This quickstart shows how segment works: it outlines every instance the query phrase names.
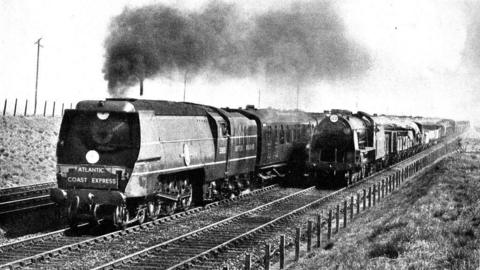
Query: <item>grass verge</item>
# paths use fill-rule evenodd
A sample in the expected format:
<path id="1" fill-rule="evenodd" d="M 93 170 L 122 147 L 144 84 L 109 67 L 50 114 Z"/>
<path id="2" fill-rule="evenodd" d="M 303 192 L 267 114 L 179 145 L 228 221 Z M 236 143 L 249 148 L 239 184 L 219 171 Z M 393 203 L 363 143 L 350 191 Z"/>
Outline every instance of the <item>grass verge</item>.
<path id="1" fill-rule="evenodd" d="M 431 171 L 419 178 L 406 182 L 403 186 L 375 208 L 362 214 L 346 229 L 338 235 L 329 249 L 316 251 L 300 262 L 294 265 L 289 269 L 476 269 L 480 267 L 480 153 L 464 153 L 450 156 L 433 167 Z M 474 142 L 480 145 L 480 139 Z"/>

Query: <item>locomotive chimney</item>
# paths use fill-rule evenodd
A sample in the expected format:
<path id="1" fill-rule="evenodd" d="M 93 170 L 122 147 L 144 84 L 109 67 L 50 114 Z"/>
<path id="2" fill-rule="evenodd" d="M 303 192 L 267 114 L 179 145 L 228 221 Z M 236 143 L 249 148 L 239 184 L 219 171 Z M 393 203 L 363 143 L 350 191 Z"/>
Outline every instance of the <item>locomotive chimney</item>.
<path id="1" fill-rule="evenodd" d="M 143 96 L 143 79 L 144 78 L 140 79 L 140 96 Z"/>

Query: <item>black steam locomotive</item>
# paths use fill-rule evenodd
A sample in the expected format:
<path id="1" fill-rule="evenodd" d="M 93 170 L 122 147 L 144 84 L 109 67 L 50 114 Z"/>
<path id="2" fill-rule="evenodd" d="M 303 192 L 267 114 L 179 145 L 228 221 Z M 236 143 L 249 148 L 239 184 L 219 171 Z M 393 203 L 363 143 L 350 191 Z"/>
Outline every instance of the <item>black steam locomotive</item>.
<path id="1" fill-rule="evenodd" d="M 58 188 L 52 190 L 51 196 L 53 201 L 65 208 L 72 227 L 83 218 L 95 223 L 100 219 L 111 219 L 116 226 L 124 226 L 133 222 L 141 222 L 188 208 L 194 205 L 237 195 L 247 191 L 251 188 L 272 182 L 288 173 L 301 176 L 310 175 L 309 179 L 316 182 L 331 179 L 343 184 L 354 181 L 382 167 L 406 157 L 441 138 L 465 128 L 449 120 L 403 118 L 397 117 L 371 116 L 362 112 L 356 114 L 346 111 L 335 110 L 325 114 L 248 107 L 244 109 L 222 109 L 193 103 L 127 99 L 109 99 L 102 101 L 82 101 L 72 110 L 66 110 L 61 126 L 57 148 L 57 176 Z"/>
<path id="2" fill-rule="evenodd" d="M 168 214 L 180 209 L 186 209 L 193 204 L 202 203 L 236 195 L 246 191 L 256 184 L 263 184 L 285 175 L 289 169 L 289 160 L 295 152 L 303 153 L 318 119 L 300 111 L 282 111 L 271 109 L 257 109 L 250 107 L 243 109 L 223 109 L 190 103 L 126 99 L 108 99 L 104 101 L 82 101 L 72 110 L 66 110 L 61 126 L 57 149 L 57 173 L 58 189 L 53 190 L 51 196 L 54 201 L 66 208 L 70 221 L 74 226 L 80 218 L 96 221 L 102 218 L 111 218 L 116 225 L 123 226 L 129 223 Z"/>
<path id="3" fill-rule="evenodd" d="M 309 159 L 308 163 L 309 171 L 315 178 L 327 179 L 339 185 L 348 185 L 376 171 L 406 158 L 447 137 L 461 133 L 469 127 L 469 122 L 462 121 L 458 122 L 447 119 L 423 118 L 419 117 L 387 116 L 370 115 L 363 112 L 354 113 L 344 110 L 332 110 L 326 114 L 325 118 L 315 127 L 310 146 Z"/>

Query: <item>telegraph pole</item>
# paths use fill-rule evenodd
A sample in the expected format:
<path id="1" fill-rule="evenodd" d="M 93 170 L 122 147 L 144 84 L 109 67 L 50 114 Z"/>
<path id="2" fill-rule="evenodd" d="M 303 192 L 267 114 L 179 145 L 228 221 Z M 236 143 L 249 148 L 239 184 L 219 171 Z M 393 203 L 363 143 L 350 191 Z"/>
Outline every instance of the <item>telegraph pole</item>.
<path id="1" fill-rule="evenodd" d="M 34 115 L 36 115 L 37 104 L 38 90 L 38 83 L 39 67 L 39 63 L 40 47 L 44 47 L 40 44 L 42 38 L 40 38 L 33 44 L 37 44 L 37 57 L 36 74 L 35 92 L 34 109 Z"/>

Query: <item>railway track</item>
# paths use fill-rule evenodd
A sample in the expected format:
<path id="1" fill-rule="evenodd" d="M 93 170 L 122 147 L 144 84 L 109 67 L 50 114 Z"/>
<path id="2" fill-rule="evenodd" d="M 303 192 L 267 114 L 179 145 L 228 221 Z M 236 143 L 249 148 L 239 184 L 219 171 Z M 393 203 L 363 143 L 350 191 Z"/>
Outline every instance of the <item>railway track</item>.
<path id="1" fill-rule="evenodd" d="M 9 268 L 25 267 L 37 269 L 50 268 L 76 269 L 81 268 L 107 269 L 114 268 L 143 268 L 168 269 L 192 266 L 194 270 L 205 266 L 209 269 L 220 262 L 212 254 L 219 255 L 219 258 L 229 258 L 245 251 L 250 245 L 247 240 L 262 239 L 266 232 L 278 230 L 278 226 L 285 226 L 291 218 L 332 199 L 346 195 L 346 188 L 334 192 L 328 191 L 320 191 L 310 188 L 291 194 L 282 194 L 282 189 L 271 188 L 270 193 L 260 189 L 255 193 L 263 196 L 243 196 L 235 199 L 215 203 L 203 208 L 197 208 L 141 225 L 96 237 L 89 235 L 80 235 L 68 236 L 67 231 L 57 232 L 31 240 L 21 241 L 0 247 L 0 269 Z M 404 163 L 412 161 L 427 154 L 422 152 L 415 157 L 410 158 L 354 184 L 348 188 L 351 194 L 353 188 L 361 189 L 367 180 L 395 170 Z M 227 252 L 223 252 L 225 247 L 236 246 Z M 432 149 L 441 148 L 436 146 Z"/>
<path id="2" fill-rule="evenodd" d="M 0 215 L 12 214 L 12 213 L 35 209 L 38 208 L 53 205 L 53 202 L 51 202 L 49 194 L 51 188 L 55 187 L 57 183 L 51 182 L 38 184 L 21 186 L 10 188 L 0 189 Z"/>
<path id="3" fill-rule="evenodd" d="M 83 267 L 89 256 L 97 256 L 100 251 L 112 251 L 114 257 L 116 252 L 115 247 L 134 249 L 150 245 L 156 241 L 163 242 L 173 234 L 183 234 L 194 226 L 200 227 L 212 222 L 212 218 L 221 220 L 232 211 L 243 211 L 248 208 L 282 196 L 287 192 L 276 185 L 273 185 L 238 197 L 213 203 L 203 207 L 199 207 L 150 222 L 128 228 L 122 231 L 117 231 L 98 236 L 87 235 L 87 225 L 76 234 L 67 229 L 57 231 L 44 235 L 0 246 L 0 269 L 13 269 L 25 267 L 31 267 L 35 269 L 53 267 L 78 269 Z M 124 244 L 127 242 L 150 238 L 151 241 L 130 246 Z M 190 224 L 190 227 L 186 226 L 182 228 L 182 224 Z M 69 261 L 78 262 L 73 264 L 68 265 Z"/>
<path id="4" fill-rule="evenodd" d="M 274 233 L 288 228 L 294 218 L 318 207 L 328 207 L 329 203 L 343 200 L 349 196 L 376 182 L 390 172 L 400 169 L 401 167 L 425 156 L 428 153 L 421 153 L 415 157 L 407 159 L 383 171 L 377 173 L 358 182 L 351 186 L 320 196 L 309 196 L 313 187 L 244 212 L 177 237 L 123 257 L 116 260 L 95 268 L 95 270 L 106 269 L 221 269 L 223 261 L 238 257 L 250 248 L 252 243 L 260 239 L 266 239 Z M 443 146 L 433 148 L 437 150 Z"/>

